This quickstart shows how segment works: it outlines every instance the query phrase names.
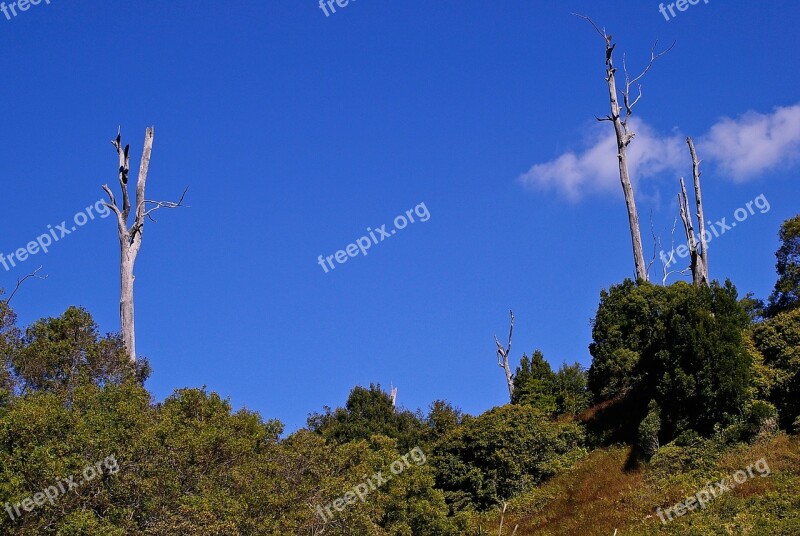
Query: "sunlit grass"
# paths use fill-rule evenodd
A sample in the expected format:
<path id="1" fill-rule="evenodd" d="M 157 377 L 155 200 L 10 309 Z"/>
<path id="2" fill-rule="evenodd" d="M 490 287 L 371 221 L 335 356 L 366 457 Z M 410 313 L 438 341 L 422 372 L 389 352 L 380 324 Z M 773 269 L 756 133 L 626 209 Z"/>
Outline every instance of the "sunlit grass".
<path id="1" fill-rule="evenodd" d="M 731 449 L 715 459 L 711 453 L 707 469 L 669 474 L 656 473 L 649 465 L 632 469 L 628 468 L 629 448 L 616 447 L 594 451 L 569 471 L 558 475 L 542 486 L 509 502 L 504 521 L 504 535 L 509 536 L 514 526 L 519 525 L 515 536 L 532 536 L 613 535 L 616 529 L 618 535 L 680 534 L 684 535 L 749 534 L 800 534 L 800 438 L 782 435 Z M 744 468 L 765 457 L 773 474 L 765 478 L 756 476 L 730 492 L 712 501 L 705 510 L 697 510 L 663 526 L 656 514 L 656 508 L 670 506 L 703 488 L 711 478 L 720 479 Z M 501 513 L 497 511 L 475 518 L 475 529 L 481 527 L 489 534 L 496 535 Z"/>

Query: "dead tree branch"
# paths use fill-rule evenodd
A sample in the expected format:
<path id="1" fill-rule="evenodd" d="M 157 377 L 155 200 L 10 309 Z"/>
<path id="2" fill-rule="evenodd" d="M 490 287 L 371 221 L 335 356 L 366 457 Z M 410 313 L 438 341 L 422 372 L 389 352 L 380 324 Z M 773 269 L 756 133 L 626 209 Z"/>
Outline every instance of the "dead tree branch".
<path id="1" fill-rule="evenodd" d="M 651 50 L 651 57 L 648 64 L 639 75 L 631 79 L 627 68 L 624 54 L 623 57 L 623 69 L 625 77 L 625 88 L 623 92 L 623 99 L 626 111 L 625 123 L 627 124 L 627 119 L 633 113 L 633 108 L 642 97 L 642 86 L 638 83 L 647 73 L 652 67 L 656 60 L 668 53 L 675 45 L 674 41 L 670 47 L 656 54 L 658 42 L 656 40 Z M 630 94 L 631 86 L 637 83 L 638 95 L 631 103 L 630 99 Z"/>
<path id="2" fill-rule="evenodd" d="M 667 279 L 670 275 L 677 274 L 685 275 L 689 272 L 690 268 L 686 268 L 679 270 L 669 270 L 669 266 L 674 262 L 675 242 L 675 230 L 677 226 L 678 217 L 676 217 L 673 222 L 671 234 L 670 256 L 666 261 L 662 258 L 663 271 L 662 286 L 666 286 Z M 659 246 L 663 249 L 660 237 L 658 240 Z"/>
<path id="3" fill-rule="evenodd" d="M 513 330 L 514 326 L 514 315 L 513 311 L 510 311 L 510 326 L 507 347 L 504 348 L 495 335 L 495 341 L 497 348 L 496 353 L 499 366 L 504 369 L 510 397 L 513 397 L 514 388 L 513 375 L 509 363 L 509 358 L 511 350 Z"/>
<path id="4" fill-rule="evenodd" d="M 9 304 L 24 282 L 29 279 L 32 278 L 43 280 L 46 280 L 48 276 L 46 275 L 43 276 L 38 273 L 42 269 L 42 265 L 33 271 L 22 278 L 17 280 L 15 287 L 8 297 L 2 302 L 7 305 Z"/>

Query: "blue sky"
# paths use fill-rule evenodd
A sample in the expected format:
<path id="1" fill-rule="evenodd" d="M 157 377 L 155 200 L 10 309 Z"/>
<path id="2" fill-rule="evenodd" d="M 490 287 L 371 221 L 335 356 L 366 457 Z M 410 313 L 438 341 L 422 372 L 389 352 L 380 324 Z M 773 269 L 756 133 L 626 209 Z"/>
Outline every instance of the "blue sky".
<path id="1" fill-rule="evenodd" d="M 157 224 L 148 223 L 136 270 L 137 348 L 155 367 L 148 386 L 159 400 L 182 386 L 205 386 L 296 430 L 311 411 L 342 404 L 353 385 L 374 382 L 399 386 L 398 403 L 413 409 L 443 398 L 474 414 L 507 401 L 503 376 L 495 361 L 493 335 L 506 336 L 509 307 L 517 314 L 513 357 L 540 348 L 555 367 L 565 361 L 589 364 L 590 323 L 601 290 L 633 274 L 625 205 L 616 176 L 610 125 L 593 119 L 608 112 L 601 39 L 573 11 L 587 13 L 613 34 L 632 71 L 646 64 L 653 41 L 677 44 L 645 77 L 632 155 L 643 238 L 651 256 L 650 213 L 657 233 L 669 242 L 679 176 L 692 173 L 684 136 L 695 136 L 702 160 L 707 219 L 732 221 L 734 212 L 763 193 L 771 210 L 757 211 L 710 245 L 711 277 L 732 279 L 741 291 L 767 296 L 773 284 L 778 225 L 797 212 L 800 133 L 799 57 L 793 39 L 800 13 L 797 2 L 703 1 L 666 22 L 654 1 L 352 2 L 327 18 L 315 1 L 122 3 L 52 0 L 0 21 L 0 76 L 3 82 L 0 171 L 3 182 L 0 252 L 11 253 L 101 198 L 103 182 L 117 188 L 112 138 L 120 124 L 137 169 L 145 126 L 156 126 L 147 198 L 174 199 L 188 184 L 187 209 L 160 213 Z M 96 219 L 10 271 L 0 268 L 0 287 L 9 287 L 39 264 L 49 279 L 28 283 L 14 301 L 22 323 L 60 314 L 72 303 L 89 308 L 104 332 L 118 330 L 118 246 L 113 219 Z M 422 202 L 430 215 L 326 274 L 316 261 L 332 254 Z"/>

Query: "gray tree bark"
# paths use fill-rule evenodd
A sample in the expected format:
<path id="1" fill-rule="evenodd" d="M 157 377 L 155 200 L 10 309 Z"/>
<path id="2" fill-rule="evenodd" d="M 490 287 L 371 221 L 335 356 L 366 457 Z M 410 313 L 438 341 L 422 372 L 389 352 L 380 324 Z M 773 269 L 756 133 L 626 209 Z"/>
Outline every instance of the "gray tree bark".
<path id="1" fill-rule="evenodd" d="M 603 39 L 605 44 L 606 81 L 608 86 L 611 114 L 605 117 L 596 119 L 600 121 L 609 121 L 613 123 L 617 142 L 619 173 L 627 210 L 634 262 L 635 275 L 638 281 L 647 281 L 649 276 L 644 257 L 638 213 L 635 201 L 635 197 L 629 171 L 627 149 L 635 134 L 629 130 L 628 122 L 634 107 L 642 96 L 641 85 L 638 85 L 638 95 L 631 100 L 631 87 L 639 82 L 646 74 L 658 58 L 669 51 L 672 47 L 656 55 L 656 44 L 651 51 L 651 58 L 649 63 L 639 75 L 631 79 L 623 61 L 623 69 L 625 77 L 624 90 L 618 91 L 616 77 L 616 69 L 613 63 L 613 52 L 616 46 L 612 41 L 613 36 L 600 29 L 588 16 L 575 14 L 589 22 Z M 620 105 L 618 95 L 622 95 L 624 110 Z"/>
<path id="2" fill-rule="evenodd" d="M 700 180 L 701 173 L 700 170 L 700 161 L 697 156 L 693 141 L 691 137 L 687 137 L 687 143 L 689 147 L 693 165 L 693 173 L 696 207 L 696 216 L 698 220 L 698 229 L 701 251 L 699 257 L 699 262 L 700 270 L 695 280 L 695 284 L 700 285 L 709 284 L 708 250 L 706 236 L 704 212 Z"/>
<path id="3" fill-rule="evenodd" d="M 698 234 L 695 235 L 687 192 L 683 178 L 680 179 L 681 192 L 679 194 L 679 200 L 680 216 L 683 223 L 690 252 L 690 265 L 694 286 L 709 285 L 707 251 L 707 242 L 705 236 L 705 223 L 700 180 L 699 161 L 691 137 L 686 137 L 693 163 L 693 174 L 696 208 L 696 216 L 698 220 Z"/>
<path id="4" fill-rule="evenodd" d="M 621 116 L 621 110 L 618 100 L 614 66 L 612 57 L 614 47 L 611 43 L 610 37 L 606 37 L 606 79 L 608 86 L 611 110 L 610 120 L 613 122 L 618 150 L 618 162 L 620 179 L 624 195 L 629 222 L 635 269 L 637 280 L 648 281 L 648 275 L 645 265 L 638 213 L 633 189 L 630 178 L 627 153 L 627 148 L 635 134 L 628 130 L 627 119 L 623 120 Z"/>
<path id="5" fill-rule="evenodd" d="M 122 207 L 118 206 L 114 195 L 108 185 L 103 185 L 103 189 L 109 197 L 110 202 L 105 204 L 117 217 L 117 227 L 120 246 L 120 312 L 121 330 L 124 344 L 131 363 L 137 361 L 134 310 L 134 267 L 142 242 L 145 217 L 152 219 L 151 213 L 160 208 L 176 208 L 181 206 L 186 190 L 178 202 L 154 201 L 145 199 L 146 184 L 154 137 L 154 127 L 147 127 L 145 135 L 144 146 L 139 169 L 136 192 L 136 204 L 133 224 L 128 227 L 131 205 L 128 192 L 129 154 L 130 145 L 122 147 L 120 132 L 112 142 L 117 152 L 119 161 L 118 177 L 122 194 Z"/>
<path id="6" fill-rule="evenodd" d="M 514 316 L 513 311 L 510 311 L 510 327 L 507 347 L 504 348 L 495 335 L 495 341 L 497 349 L 496 352 L 499 366 L 504 370 L 509 392 L 510 400 L 513 399 L 514 385 L 514 381 L 509 362 L 509 357 L 511 349 L 514 321 Z"/>

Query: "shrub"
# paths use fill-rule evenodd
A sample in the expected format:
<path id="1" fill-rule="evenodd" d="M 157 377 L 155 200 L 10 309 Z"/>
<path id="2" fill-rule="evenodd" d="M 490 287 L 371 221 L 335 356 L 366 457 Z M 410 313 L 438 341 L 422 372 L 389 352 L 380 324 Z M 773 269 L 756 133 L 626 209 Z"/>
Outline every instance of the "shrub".
<path id="1" fill-rule="evenodd" d="M 628 435 L 635 436 L 639 421 L 646 416 L 646 406 L 652 399 L 660 406 L 662 440 L 669 441 L 684 431 L 693 430 L 708 437 L 716 424 L 729 424 L 742 414 L 751 397 L 750 380 L 753 365 L 751 356 L 746 350 L 743 334 L 750 320 L 738 300 L 735 288 L 728 282 L 724 285 L 714 282 L 708 287 L 694 287 L 682 281 L 666 288 L 642 281 L 638 286 L 628 281 L 601 294 L 601 302 L 593 325 L 593 341 L 590 347 L 593 359 L 589 374 L 589 386 L 597 402 L 619 397 L 623 405 L 622 417 L 638 416 L 635 427 Z"/>
<path id="2" fill-rule="evenodd" d="M 639 426 L 639 440 L 638 445 L 647 459 L 651 458 L 659 448 L 659 434 L 661 426 L 661 418 L 660 409 L 658 405 L 655 401 L 651 401 L 648 406 L 648 411 L 647 415 L 641 422 Z"/>
<path id="3" fill-rule="evenodd" d="M 800 390 L 800 308 L 778 315 L 755 326 L 752 335 L 756 348 L 763 358 L 763 363 L 771 380 L 768 387 L 769 393 L 769 400 L 778 409 L 780 426 L 789 431 L 800 414 L 800 399 L 797 394 Z"/>
<path id="4" fill-rule="evenodd" d="M 493 409 L 469 421 L 443 438 L 434 450 L 437 486 L 444 490 L 448 501 L 454 510 L 470 508 L 486 509 L 518 493 L 528 490 L 571 464 L 585 453 L 585 439 L 582 427 L 574 422 L 552 422 L 538 409 L 523 405 L 510 405 Z"/>

